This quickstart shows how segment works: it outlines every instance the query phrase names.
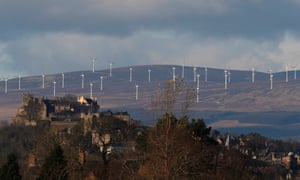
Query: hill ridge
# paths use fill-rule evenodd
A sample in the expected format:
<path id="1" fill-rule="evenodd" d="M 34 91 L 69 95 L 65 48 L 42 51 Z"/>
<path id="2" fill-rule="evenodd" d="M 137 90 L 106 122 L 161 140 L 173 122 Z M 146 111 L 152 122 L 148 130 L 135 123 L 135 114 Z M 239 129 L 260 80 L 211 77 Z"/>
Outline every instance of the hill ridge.
<path id="1" fill-rule="evenodd" d="M 173 67 L 175 67 L 176 78 L 181 79 L 182 75 L 182 66 L 164 65 L 143 65 L 139 66 L 132 66 L 132 82 L 130 82 L 129 74 L 129 67 L 112 68 L 112 78 L 108 69 L 102 70 L 98 70 L 94 72 L 88 70 L 69 72 L 64 72 L 64 88 L 62 88 L 62 74 L 45 75 L 44 90 L 42 87 L 42 75 L 38 76 L 21 77 L 21 90 L 18 89 L 19 78 L 8 79 L 6 88 L 7 92 L 5 94 L 5 81 L 0 82 L 0 120 L 11 119 L 15 114 L 21 103 L 23 93 L 31 93 L 37 96 L 46 96 L 49 98 L 53 98 L 54 85 L 52 81 L 56 81 L 56 96 L 63 96 L 67 94 L 90 96 L 90 83 L 93 83 L 93 96 L 97 98 L 102 109 L 116 109 L 127 110 L 133 114 L 137 114 L 137 118 L 141 119 L 150 124 L 154 122 L 155 117 L 149 116 L 151 109 L 151 100 L 158 89 L 163 87 L 165 82 L 173 78 Z M 205 67 L 196 67 L 196 73 L 200 75 L 200 82 L 199 103 L 194 103 L 191 107 L 191 111 L 198 115 L 205 111 L 216 111 L 225 112 L 229 111 L 238 112 L 264 112 L 275 111 L 298 112 L 298 108 L 300 104 L 300 80 L 293 78 L 294 72 L 289 71 L 289 82 L 285 82 L 285 72 L 274 73 L 273 87 L 270 91 L 270 81 L 268 73 L 259 72 L 255 72 L 255 83 L 251 82 L 252 71 L 230 70 L 230 82 L 228 82 L 228 89 L 224 89 L 224 70 L 220 69 L 208 68 L 207 75 L 207 82 L 205 82 Z M 192 89 L 196 89 L 197 83 L 194 78 L 194 67 L 189 66 L 185 66 L 184 73 L 184 83 Z M 136 101 L 136 85 L 139 85 L 139 97 Z M 82 83 L 82 72 L 84 75 L 84 88 L 81 87 Z M 100 76 L 103 76 L 102 91 L 100 89 L 101 81 Z M 148 69 L 151 69 L 150 82 Z M 129 110 L 136 111 L 131 112 Z"/>

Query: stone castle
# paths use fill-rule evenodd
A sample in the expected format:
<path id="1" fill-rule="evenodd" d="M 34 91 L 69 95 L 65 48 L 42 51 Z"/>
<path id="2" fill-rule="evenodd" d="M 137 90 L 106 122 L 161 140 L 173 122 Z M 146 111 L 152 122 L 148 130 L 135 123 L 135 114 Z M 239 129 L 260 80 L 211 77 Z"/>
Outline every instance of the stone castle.
<path id="1" fill-rule="evenodd" d="M 86 121 L 90 121 L 94 118 L 99 117 L 99 111 L 100 107 L 98 104 L 96 99 L 92 98 L 88 98 L 81 96 L 77 97 L 72 95 L 67 95 L 63 97 L 58 97 L 54 99 L 50 99 L 42 97 L 37 98 L 30 94 L 24 94 L 23 99 L 22 106 L 19 108 L 15 118 L 13 120 L 14 123 L 18 125 L 35 126 L 39 123 L 43 123 L 47 122 L 52 124 L 59 123 L 68 123 L 77 122 L 82 120 Z"/>

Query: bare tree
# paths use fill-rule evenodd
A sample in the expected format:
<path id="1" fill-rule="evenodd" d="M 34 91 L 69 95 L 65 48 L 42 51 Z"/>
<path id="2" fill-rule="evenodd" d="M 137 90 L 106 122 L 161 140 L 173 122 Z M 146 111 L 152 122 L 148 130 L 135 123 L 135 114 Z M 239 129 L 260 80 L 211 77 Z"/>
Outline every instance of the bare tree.
<path id="1" fill-rule="evenodd" d="M 163 88 L 164 89 L 159 89 L 153 97 L 152 100 L 152 108 L 153 112 L 157 112 L 154 114 L 158 114 L 158 117 L 160 117 L 164 114 L 168 115 L 167 116 L 166 121 L 165 123 L 170 124 L 167 126 L 170 126 L 171 121 L 170 117 L 171 117 L 173 113 L 178 112 L 182 113 L 180 115 L 181 119 L 186 118 L 188 114 L 189 109 L 193 102 L 196 96 L 196 92 L 190 87 L 189 87 L 182 81 L 177 80 L 176 83 L 172 80 L 168 80 Z"/>
<path id="2" fill-rule="evenodd" d="M 216 151 L 214 146 L 208 145 L 194 138 L 188 130 L 184 128 L 176 126 L 172 126 L 168 132 L 164 126 L 155 126 L 157 127 L 150 128 L 148 133 L 147 140 L 148 146 L 147 144 L 145 162 L 139 170 L 139 175 L 146 179 L 163 179 L 167 180 L 172 179 L 196 179 L 206 177 L 214 176 L 213 167 L 214 167 Z"/>
<path id="3" fill-rule="evenodd" d="M 194 140 L 189 133 L 184 127 L 186 127 L 188 118 L 187 119 L 188 110 L 192 103 L 192 99 L 196 96 L 193 90 L 185 85 L 183 81 L 176 81 L 170 80 L 166 82 L 164 89 L 158 91 L 153 98 L 152 103 L 153 110 L 160 113 L 162 118 L 158 119 L 156 126 L 150 129 L 147 136 L 147 144 L 146 161 L 140 170 L 140 174 L 150 179 L 181 179 L 189 174 L 189 166 L 192 159 L 190 156 L 191 152 L 189 148 L 193 145 Z M 181 118 L 177 119 L 173 114 L 177 111 L 181 111 Z"/>

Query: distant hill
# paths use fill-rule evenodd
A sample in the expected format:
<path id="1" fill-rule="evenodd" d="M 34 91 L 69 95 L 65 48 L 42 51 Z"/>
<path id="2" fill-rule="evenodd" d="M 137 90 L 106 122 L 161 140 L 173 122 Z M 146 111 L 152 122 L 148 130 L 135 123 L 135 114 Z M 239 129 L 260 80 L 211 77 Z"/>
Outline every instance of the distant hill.
<path id="1" fill-rule="evenodd" d="M 268 73 L 260 72 L 255 72 L 255 82 L 251 83 L 252 71 L 230 70 L 230 82 L 228 82 L 228 90 L 224 89 L 224 69 L 207 68 L 207 82 L 205 82 L 205 67 L 197 67 L 196 73 L 200 75 L 200 88 L 199 103 L 194 103 L 190 113 L 191 117 L 201 117 L 205 118 L 207 124 L 223 131 L 231 131 L 244 128 L 253 129 L 270 127 L 273 128 L 295 128 L 300 122 L 300 117 L 298 108 L 300 104 L 300 79 L 294 79 L 294 71 L 289 71 L 289 82 L 285 82 L 285 72 L 274 73 L 273 85 L 273 89 L 270 91 L 270 77 Z M 164 84 L 167 80 L 172 79 L 173 71 L 172 67 L 175 67 L 176 77 L 183 80 L 188 87 L 195 88 L 197 84 L 194 80 L 194 67 L 184 67 L 184 78 L 182 75 L 182 67 L 170 65 L 147 65 L 132 67 L 132 82 L 129 82 L 129 67 L 113 68 L 111 77 L 108 69 L 94 72 L 88 71 L 81 71 L 64 73 L 64 88 L 62 88 L 62 74 L 45 74 L 45 89 L 42 88 L 42 75 L 25 77 L 21 77 L 21 90 L 18 89 L 19 83 L 19 78 L 9 79 L 7 82 L 7 93 L 5 93 L 5 81 L 0 82 L 0 120 L 10 120 L 15 114 L 22 101 L 22 93 L 31 93 L 37 96 L 46 96 L 53 99 L 53 94 L 54 86 L 53 81 L 56 81 L 56 96 L 62 96 L 66 94 L 84 95 L 89 97 L 90 93 L 90 83 L 93 83 L 93 96 L 97 98 L 102 110 L 106 109 L 128 111 L 136 119 L 140 119 L 145 124 L 150 125 L 154 124 L 157 117 L 151 109 L 151 100 L 158 89 L 163 88 Z M 279 136 L 279 138 L 297 138 L 300 134 L 296 132 L 287 136 Z M 103 76 L 103 90 L 100 92 L 100 76 Z M 136 85 L 139 85 L 138 101 L 136 98 Z M 82 79 L 81 74 L 84 74 L 84 88 L 81 87 Z M 273 136 L 271 132 L 263 135 Z M 149 69 L 151 70 L 149 83 Z"/>

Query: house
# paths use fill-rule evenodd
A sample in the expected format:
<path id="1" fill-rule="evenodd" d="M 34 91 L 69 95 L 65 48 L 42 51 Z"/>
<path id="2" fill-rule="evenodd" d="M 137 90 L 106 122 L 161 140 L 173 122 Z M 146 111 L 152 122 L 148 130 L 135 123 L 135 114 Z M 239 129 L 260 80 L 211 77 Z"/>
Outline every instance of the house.
<path id="1" fill-rule="evenodd" d="M 128 123 L 128 124 L 132 124 L 131 119 L 132 121 L 130 114 L 126 111 L 124 112 L 119 112 L 113 113 L 113 117 L 115 117 L 120 119 Z"/>
<path id="2" fill-rule="evenodd" d="M 100 113 L 100 117 L 112 117 L 117 118 L 124 121 L 129 125 L 140 125 L 141 123 L 140 121 L 132 119 L 130 115 L 127 111 L 119 111 L 114 113 L 110 110 L 106 110 L 108 111 L 104 111 Z"/>
<path id="3" fill-rule="evenodd" d="M 286 168 L 286 169 L 290 169 L 295 170 L 298 166 L 297 159 L 294 154 L 293 152 L 289 152 L 288 155 L 282 158 L 282 162 Z"/>

